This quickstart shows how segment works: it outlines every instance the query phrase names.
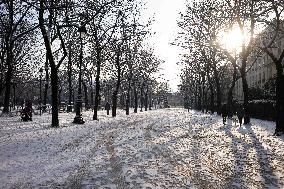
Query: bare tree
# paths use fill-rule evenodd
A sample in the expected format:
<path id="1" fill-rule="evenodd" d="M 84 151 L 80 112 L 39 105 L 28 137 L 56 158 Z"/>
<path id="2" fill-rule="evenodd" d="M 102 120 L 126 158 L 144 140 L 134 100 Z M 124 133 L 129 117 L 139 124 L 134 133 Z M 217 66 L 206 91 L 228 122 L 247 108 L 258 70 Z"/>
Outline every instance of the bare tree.
<path id="1" fill-rule="evenodd" d="M 11 0 L 12 1 L 4 1 L 2 5 L 3 5 L 3 10 L 1 10 L 1 28 L 4 35 L 2 35 L 2 46 L 5 48 L 1 52 L 1 57 L 2 71 L 5 66 L 6 70 L 5 83 L 5 89 L 4 106 L 3 113 L 9 113 L 9 106 L 11 94 L 11 88 L 12 78 L 15 70 L 15 66 L 17 62 L 17 57 L 15 57 L 14 50 L 17 44 L 24 43 L 28 41 L 22 39 L 38 27 L 38 25 L 34 23 L 30 22 L 28 18 L 32 9 L 32 5 L 28 5 L 28 4 L 24 2 L 20 2 Z M 1 85 L 0 88 L 4 88 Z M 5 61 L 5 65 L 3 68 L 4 63 Z"/>
<path id="2" fill-rule="evenodd" d="M 47 29 L 46 29 L 44 21 L 44 13 L 46 9 L 53 10 L 55 9 L 55 5 L 51 3 L 49 6 L 45 4 L 44 0 L 41 0 L 40 3 L 39 11 L 39 15 L 38 17 L 40 29 L 43 37 L 45 48 L 46 48 L 47 56 L 51 70 L 51 74 L 52 100 L 52 127 L 58 127 L 59 125 L 58 112 L 58 104 L 59 106 L 58 97 L 58 89 L 59 91 L 58 82 L 58 71 L 66 56 L 67 56 L 67 52 L 65 48 L 65 44 L 61 34 L 61 29 L 56 18 L 52 18 L 56 20 L 53 22 L 55 29 L 56 27 L 57 37 L 59 38 L 61 45 L 63 53 L 62 57 L 60 59 L 56 65 L 56 60 L 54 56 L 55 56 L 51 46 L 51 41 L 48 35 Z"/>
<path id="3" fill-rule="evenodd" d="M 258 38 L 256 41 L 257 47 L 267 54 L 275 65 L 276 69 L 276 124 L 275 135 L 279 135 L 284 132 L 284 119 L 283 121 L 284 113 L 284 77 L 283 72 L 284 50 L 284 46 L 279 45 L 279 41 L 283 41 L 284 35 L 284 23 L 282 19 L 284 14 L 284 1 L 263 1 L 266 5 L 264 11 L 262 11 L 256 21 L 260 23 L 264 23 L 265 28 L 264 31 L 260 33 Z M 274 46 L 278 47 L 277 51 L 274 50 Z"/>

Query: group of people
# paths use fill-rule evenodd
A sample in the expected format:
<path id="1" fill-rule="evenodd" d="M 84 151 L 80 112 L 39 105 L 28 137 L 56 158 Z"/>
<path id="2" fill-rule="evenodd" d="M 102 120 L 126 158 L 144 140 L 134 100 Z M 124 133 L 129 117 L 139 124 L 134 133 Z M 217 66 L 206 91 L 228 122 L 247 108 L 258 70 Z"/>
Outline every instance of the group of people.
<path id="1" fill-rule="evenodd" d="M 244 109 L 241 107 L 239 107 L 236 112 L 233 112 L 233 115 L 230 116 L 234 116 L 232 117 L 237 116 L 237 118 L 239 122 L 240 126 L 242 125 L 244 116 Z M 221 112 L 223 120 L 223 124 L 225 125 L 226 124 L 226 120 L 228 116 L 228 109 L 226 104 L 225 103 L 222 107 Z"/>
<path id="2" fill-rule="evenodd" d="M 32 106 L 32 102 L 27 102 L 21 113 L 21 117 L 22 121 L 32 121 L 32 114 L 33 110 Z"/>

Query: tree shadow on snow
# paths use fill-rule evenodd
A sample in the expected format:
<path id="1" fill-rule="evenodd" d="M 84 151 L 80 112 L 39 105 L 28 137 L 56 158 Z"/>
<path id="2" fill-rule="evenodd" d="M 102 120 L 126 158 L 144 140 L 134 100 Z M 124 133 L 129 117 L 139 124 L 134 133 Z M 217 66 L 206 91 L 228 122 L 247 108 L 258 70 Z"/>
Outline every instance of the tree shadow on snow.
<path id="1" fill-rule="evenodd" d="M 253 149 L 256 151 L 256 162 L 252 162 L 249 166 L 247 161 L 243 162 L 239 160 L 235 162 L 237 163 L 234 168 L 234 177 L 230 178 L 230 180 L 226 182 L 225 187 L 231 186 L 234 182 L 237 183 L 241 181 L 246 184 L 247 182 L 241 178 L 235 178 L 240 175 L 243 176 L 248 177 L 253 180 L 251 181 L 259 183 L 260 181 L 263 185 L 267 184 L 271 184 L 276 186 L 278 185 L 278 181 L 273 173 L 271 166 L 270 166 L 267 158 L 268 154 L 267 150 L 263 146 L 250 126 L 246 125 L 247 130 L 247 134 L 243 134 L 241 138 L 236 137 L 231 130 L 233 128 L 232 126 L 220 128 L 220 130 L 226 131 L 224 133 L 232 139 L 232 143 L 230 144 L 232 151 L 234 154 L 234 158 L 236 159 L 241 156 L 244 159 L 250 156 L 249 151 Z M 252 166 L 256 163 L 260 169 L 259 173 L 261 178 L 257 177 L 252 178 L 253 171 L 252 170 Z M 250 168 L 249 173 L 244 170 L 244 166 Z M 250 145 L 246 140 L 248 137 L 252 142 Z M 240 144 L 243 148 L 241 152 L 239 146 Z M 239 172 L 239 167 L 240 169 L 241 172 Z M 253 179 L 255 178 L 258 180 Z"/>

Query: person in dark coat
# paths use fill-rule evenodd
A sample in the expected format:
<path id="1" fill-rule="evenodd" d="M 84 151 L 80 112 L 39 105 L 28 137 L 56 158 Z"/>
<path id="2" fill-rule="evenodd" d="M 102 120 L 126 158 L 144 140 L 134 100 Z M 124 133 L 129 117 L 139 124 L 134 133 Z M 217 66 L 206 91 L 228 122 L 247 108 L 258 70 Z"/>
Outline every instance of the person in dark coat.
<path id="1" fill-rule="evenodd" d="M 31 102 L 27 102 L 25 107 L 21 113 L 21 117 L 23 121 L 32 121 L 32 113 L 33 109 L 32 108 L 32 104 Z"/>
<path id="2" fill-rule="evenodd" d="M 109 102 L 106 102 L 105 106 L 105 110 L 107 110 L 107 115 L 109 115 L 110 106 Z"/>
<path id="3" fill-rule="evenodd" d="M 224 104 L 221 109 L 221 113 L 223 118 L 223 123 L 225 126 L 226 122 L 226 119 L 228 115 L 227 105 L 225 104 Z"/>
<path id="4" fill-rule="evenodd" d="M 240 127 L 242 124 L 242 120 L 244 117 L 244 109 L 243 108 L 239 108 L 237 112 L 237 116 L 239 121 Z"/>

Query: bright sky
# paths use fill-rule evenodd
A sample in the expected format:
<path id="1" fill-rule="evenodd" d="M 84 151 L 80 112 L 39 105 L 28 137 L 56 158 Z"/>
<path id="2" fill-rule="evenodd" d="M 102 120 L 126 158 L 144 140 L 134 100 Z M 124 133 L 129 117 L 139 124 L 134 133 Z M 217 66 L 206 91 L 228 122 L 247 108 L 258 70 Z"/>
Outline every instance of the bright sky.
<path id="1" fill-rule="evenodd" d="M 159 56 L 159 57 L 166 62 L 162 66 L 162 73 L 165 80 L 169 80 L 169 85 L 173 91 L 177 91 L 177 86 L 180 82 L 180 67 L 175 63 L 179 62 L 179 55 L 180 51 L 179 51 L 178 47 L 170 45 L 174 40 L 177 35 L 178 27 L 176 22 L 179 17 L 179 12 L 182 12 L 184 9 L 186 4 L 186 0 L 147 0 L 147 9 L 143 15 L 148 18 L 154 16 L 155 20 L 152 25 L 152 31 L 157 33 L 150 40 L 155 50 L 155 54 Z"/>

